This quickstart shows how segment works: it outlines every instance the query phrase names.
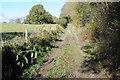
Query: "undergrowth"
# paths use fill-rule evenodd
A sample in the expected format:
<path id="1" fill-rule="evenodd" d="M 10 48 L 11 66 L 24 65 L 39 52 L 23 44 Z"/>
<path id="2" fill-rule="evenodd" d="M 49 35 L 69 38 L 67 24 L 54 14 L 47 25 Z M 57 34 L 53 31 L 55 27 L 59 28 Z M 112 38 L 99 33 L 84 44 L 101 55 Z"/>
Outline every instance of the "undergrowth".
<path id="1" fill-rule="evenodd" d="M 40 32 L 34 33 L 33 34 L 28 40 L 29 41 L 26 41 L 18 37 L 19 38 L 15 38 L 11 40 L 9 40 L 5 42 L 3 47 L 2 48 L 2 64 L 3 62 L 2 66 L 3 66 L 2 72 L 3 70 L 2 78 L 5 79 L 14 79 L 12 78 L 16 79 L 27 78 L 32 78 L 32 76 L 36 73 L 38 69 L 50 52 L 52 48 L 53 48 L 56 41 L 60 36 L 63 31 L 60 29 L 56 30 L 52 30 L 50 31 L 44 30 L 40 30 Z"/>

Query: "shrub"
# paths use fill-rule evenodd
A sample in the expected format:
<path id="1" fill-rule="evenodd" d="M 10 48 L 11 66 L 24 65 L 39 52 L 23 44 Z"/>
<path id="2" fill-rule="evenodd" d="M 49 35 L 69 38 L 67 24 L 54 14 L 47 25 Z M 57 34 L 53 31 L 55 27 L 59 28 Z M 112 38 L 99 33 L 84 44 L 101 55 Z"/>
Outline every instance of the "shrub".
<path id="1" fill-rule="evenodd" d="M 34 34 L 34 37 L 29 38 L 27 42 L 24 40 L 19 40 L 19 39 L 17 40 L 13 39 L 10 41 L 6 42 L 2 48 L 2 53 L 3 59 L 2 57 L 3 61 L 2 59 L 3 66 L 2 64 L 3 68 L 3 79 L 19 78 L 21 77 L 25 78 L 29 78 L 33 76 L 34 73 L 35 75 L 36 70 L 39 68 L 42 63 L 42 62 L 45 58 L 45 56 L 47 56 L 52 47 L 54 47 L 55 40 L 60 36 L 58 35 L 62 32 L 60 30 L 50 31 L 43 30 L 41 31 L 43 34 L 36 35 L 36 37 Z"/>
<path id="2" fill-rule="evenodd" d="M 56 23 L 61 25 L 62 26 L 64 27 L 62 28 L 66 28 L 68 21 L 67 23 L 67 19 L 63 18 L 60 18 L 60 19 L 56 21 Z"/>

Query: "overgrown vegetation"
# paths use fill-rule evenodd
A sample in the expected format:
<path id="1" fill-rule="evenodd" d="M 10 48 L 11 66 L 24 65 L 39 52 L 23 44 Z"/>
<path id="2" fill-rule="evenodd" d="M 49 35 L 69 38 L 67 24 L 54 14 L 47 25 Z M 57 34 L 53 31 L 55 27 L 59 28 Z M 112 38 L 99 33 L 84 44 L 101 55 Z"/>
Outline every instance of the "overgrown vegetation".
<path id="1" fill-rule="evenodd" d="M 3 73 L 2 75 L 3 79 L 10 79 L 14 78 L 16 79 L 27 78 L 31 78 L 37 71 L 37 70 L 45 59 L 45 58 L 48 54 L 52 47 L 53 49 L 54 45 L 54 44 L 57 38 L 61 36 L 59 35 L 64 32 L 61 31 L 61 28 L 56 29 L 58 30 L 50 30 L 52 31 L 42 30 L 42 28 L 39 32 L 35 33 L 32 33 L 31 37 L 29 38 L 27 42 L 24 40 L 18 37 L 19 38 L 15 38 L 11 40 L 7 41 L 6 42 L 2 48 L 2 54 L 3 58 L 2 59 Z"/>
<path id="2" fill-rule="evenodd" d="M 56 23 L 61 25 L 62 26 L 64 27 L 62 28 L 66 28 L 67 24 L 67 20 L 64 18 L 60 18 L 60 19 L 56 21 Z"/>
<path id="3" fill-rule="evenodd" d="M 67 68 L 63 69 L 63 65 L 65 66 L 73 67 L 73 71 L 75 68 L 67 63 L 69 62 L 74 63 L 77 65 L 82 63 L 75 63 L 76 58 L 72 61 L 72 59 L 75 54 L 71 54 L 71 52 L 75 53 L 77 54 L 79 50 L 83 52 L 80 52 L 84 54 L 85 54 L 83 63 L 81 67 L 83 73 L 86 72 L 88 73 L 90 71 L 94 74 L 104 73 L 108 78 L 115 78 L 119 79 L 120 77 L 120 25 L 120 2 L 91 2 L 87 3 L 83 2 L 66 2 L 61 11 L 62 12 L 59 19 L 56 19 L 54 23 L 57 23 L 66 28 L 67 24 L 70 23 L 75 25 L 77 30 L 76 32 L 80 30 L 80 34 L 78 35 L 82 36 L 80 40 L 82 40 L 83 40 L 84 44 L 81 48 L 82 43 L 81 45 L 80 43 L 81 50 L 79 48 L 72 45 L 71 42 L 61 49 L 63 52 L 62 57 L 58 57 L 58 58 L 55 63 L 57 67 L 55 68 L 50 72 L 49 71 L 48 77 L 55 78 L 61 78 L 65 77 L 71 73 L 75 74 L 71 70 L 67 75 L 61 74 L 67 72 Z M 58 30 L 53 30 L 49 31 L 45 30 L 42 30 L 38 33 L 32 33 L 30 38 L 29 38 L 27 42 L 24 40 L 20 38 L 15 38 L 5 43 L 2 49 L 3 61 L 3 78 L 28 78 L 32 77 L 35 72 L 37 72 L 38 67 L 42 64 L 49 52 L 54 46 L 54 44 L 57 39 L 62 32 L 59 28 Z M 27 17 L 27 19 L 25 23 L 31 24 L 35 24 L 52 23 L 52 16 L 44 10 L 43 6 L 41 5 L 36 5 L 30 10 L 30 14 Z M 69 38 L 74 41 L 75 39 L 74 40 L 75 33 L 71 34 L 74 35 L 73 38 Z M 70 56 L 66 55 L 66 53 L 70 53 Z M 59 71 L 59 67 L 64 70 Z M 78 46 L 77 41 L 80 41 L 79 40 L 75 40 L 76 43 Z M 72 33 L 72 30 L 70 30 L 69 33 Z M 67 39 L 66 42 L 69 42 L 69 39 Z M 81 55 L 77 56 L 77 58 Z M 73 74 L 72 77 L 74 77 Z M 68 47 L 70 48 L 65 48 Z"/>
<path id="4" fill-rule="evenodd" d="M 104 70 L 106 74 L 109 78 L 116 78 L 120 76 L 119 68 L 120 68 L 120 48 L 120 37 L 119 39 L 120 31 L 120 15 L 119 17 L 120 11 L 120 2 L 101 2 L 97 3 L 93 2 L 89 3 L 79 2 L 78 3 L 74 2 L 72 3 L 68 2 L 64 5 L 62 14 L 66 15 L 64 16 L 68 16 L 68 15 L 70 10 L 72 14 L 74 11 L 74 14 L 70 15 L 69 15 L 71 18 L 72 19 L 71 22 L 73 24 L 77 27 L 85 27 L 87 34 L 83 36 L 88 40 L 90 45 L 89 46 L 86 44 L 87 45 L 82 47 L 85 48 L 81 50 L 84 50 L 82 51 L 89 54 L 84 58 L 86 59 L 83 65 L 90 65 L 87 67 L 91 67 L 92 70 L 96 70 L 99 72 L 104 69 Z M 70 7 L 70 5 L 74 6 L 71 8 L 67 8 L 68 6 Z M 83 34 L 82 32 L 80 35 Z M 93 47 L 90 47 L 91 46 Z"/>

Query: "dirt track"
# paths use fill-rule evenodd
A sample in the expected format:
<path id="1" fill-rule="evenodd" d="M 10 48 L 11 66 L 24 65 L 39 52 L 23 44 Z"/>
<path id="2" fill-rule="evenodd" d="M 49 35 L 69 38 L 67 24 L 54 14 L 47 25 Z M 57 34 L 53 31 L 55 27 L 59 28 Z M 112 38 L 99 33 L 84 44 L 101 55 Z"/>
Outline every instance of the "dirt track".
<path id="1" fill-rule="evenodd" d="M 55 46 L 57 46 L 57 48 L 53 48 L 50 55 L 49 56 L 44 62 L 43 64 L 38 71 L 38 72 L 35 76 L 35 77 L 42 78 L 48 78 L 46 77 L 54 78 L 58 78 L 62 77 L 69 78 L 100 78 L 101 76 L 97 74 L 94 74 L 90 72 L 84 73 L 82 72 L 83 68 L 81 67 L 84 60 L 84 55 L 81 51 L 80 48 L 81 50 L 80 44 L 81 46 L 79 38 L 76 33 L 74 29 L 74 26 L 70 24 L 69 24 L 67 29 L 64 32 L 66 33 L 59 39 L 62 40 L 62 41 L 57 42 Z"/>

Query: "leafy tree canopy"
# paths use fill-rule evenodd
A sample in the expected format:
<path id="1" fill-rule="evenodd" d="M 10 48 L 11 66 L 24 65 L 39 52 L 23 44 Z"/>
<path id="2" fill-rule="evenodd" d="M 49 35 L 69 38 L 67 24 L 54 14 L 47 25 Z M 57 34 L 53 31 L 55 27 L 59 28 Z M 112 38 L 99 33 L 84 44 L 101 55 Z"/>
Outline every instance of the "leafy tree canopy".
<path id="1" fill-rule="evenodd" d="M 49 12 L 46 12 L 43 6 L 43 5 L 38 4 L 38 5 L 33 6 L 29 12 L 29 14 L 26 18 L 26 21 L 31 24 L 38 24 L 49 23 L 53 23 L 52 15 L 49 14 Z"/>

